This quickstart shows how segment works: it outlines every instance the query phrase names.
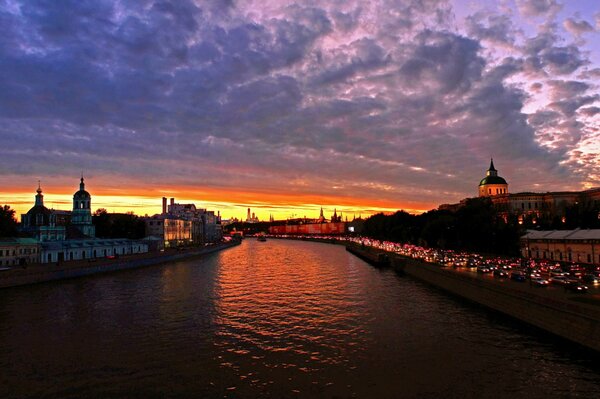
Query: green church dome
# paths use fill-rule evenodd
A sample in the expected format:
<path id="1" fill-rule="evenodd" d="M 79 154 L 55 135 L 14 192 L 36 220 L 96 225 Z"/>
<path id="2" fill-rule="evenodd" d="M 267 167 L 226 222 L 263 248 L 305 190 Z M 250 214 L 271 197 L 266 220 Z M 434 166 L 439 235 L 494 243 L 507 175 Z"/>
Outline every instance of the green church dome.
<path id="1" fill-rule="evenodd" d="M 480 181 L 479 186 L 485 185 L 496 184 L 502 184 L 506 185 L 507 183 L 505 179 L 499 176 L 495 176 L 491 175 L 487 176 Z"/>

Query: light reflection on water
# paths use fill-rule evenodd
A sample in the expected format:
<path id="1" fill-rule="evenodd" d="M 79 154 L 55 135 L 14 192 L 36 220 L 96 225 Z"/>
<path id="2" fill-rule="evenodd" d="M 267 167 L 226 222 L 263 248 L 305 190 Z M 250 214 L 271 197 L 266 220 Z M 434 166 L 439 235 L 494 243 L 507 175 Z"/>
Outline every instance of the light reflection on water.
<path id="1" fill-rule="evenodd" d="M 314 243 L 272 240 L 262 243 L 247 239 L 242 245 L 206 258 L 151 268 L 0 291 L 0 397 L 413 397 L 518 397 L 595 396 L 600 386 L 598 371 L 591 357 L 561 349 L 562 343 L 522 330 L 513 322 L 447 297 L 435 290 L 389 272 L 375 270 L 339 247 Z"/>

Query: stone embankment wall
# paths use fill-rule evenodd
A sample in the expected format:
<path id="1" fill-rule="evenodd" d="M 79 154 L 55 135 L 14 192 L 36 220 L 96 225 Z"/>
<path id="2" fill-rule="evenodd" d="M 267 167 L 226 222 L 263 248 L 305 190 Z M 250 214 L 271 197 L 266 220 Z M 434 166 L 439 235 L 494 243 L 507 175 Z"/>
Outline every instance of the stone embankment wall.
<path id="1" fill-rule="evenodd" d="M 199 256 L 222 250 L 239 244 L 238 240 L 232 242 L 194 249 L 161 253 L 153 253 L 124 256 L 114 259 L 99 259 L 95 261 L 83 261 L 65 262 L 58 264 L 31 265 L 26 268 L 17 268 L 5 271 L 0 271 L 0 288 L 10 287 L 78 277 L 89 275 L 144 267 L 182 260 Z"/>
<path id="2" fill-rule="evenodd" d="M 556 335 L 600 352 L 600 309 L 595 305 L 580 304 L 572 300 L 573 295 L 586 295 L 557 292 L 558 295 L 547 295 L 544 288 L 532 289 L 528 286 L 519 287 L 518 283 L 502 284 L 494 280 L 482 279 L 474 275 L 458 272 L 419 260 L 407 258 L 404 265 L 404 272 L 410 276 L 456 295 L 503 313 Z"/>

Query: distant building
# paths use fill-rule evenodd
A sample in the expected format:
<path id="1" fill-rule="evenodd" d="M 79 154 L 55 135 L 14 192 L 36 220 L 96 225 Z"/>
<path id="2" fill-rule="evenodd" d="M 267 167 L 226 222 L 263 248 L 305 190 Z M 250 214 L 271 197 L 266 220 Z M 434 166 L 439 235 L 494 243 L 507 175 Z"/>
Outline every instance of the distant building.
<path id="1" fill-rule="evenodd" d="M 480 182 L 478 188 L 479 197 L 489 197 L 498 213 L 506 220 L 510 217 L 516 217 L 521 224 L 525 218 L 532 218 L 534 222 L 538 218 L 552 219 L 556 218 L 564 220 L 568 208 L 577 205 L 585 209 L 594 209 L 600 212 L 600 188 L 596 188 L 582 191 L 537 193 L 531 192 L 509 193 L 508 184 L 504 178 L 498 175 L 492 160 L 485 176 Z M 455 204 L 441 204 L 438 209 L 454 211 L 459 210 L 466 202 L 466 198 Z"/>
<path id="2" fill-rule="evenodd" d="M 0 238 L 0 267 L 21 266 L 25 266 L 29 264 L 38 263 L 40 255 L 40 244 L 36 239 L 30 238 Z"/>
<path id="3" fill-rule="evenodd" d="M 526 234 L 521 238 L 521 255 L 526 258 L 555 261 L 563 261 L 593 264 L 600 265 L 600 229 L 576 229 L 574 230 L 554 230 L 548 231 L 528 230 Z"/>
<path id="4" fill-rule="evenodd" d="M 33 237 L 32 242 L 18 241 L 19 248 L 14 248 L 19 264 L 38 262 L 45 263 L 89 259 L 147 252 L 148 244 L 142 241 L 123 239 L 95 239 L 95 227 L 92 222 L 91 209 L 91 196 L 85 189 L 83 176 L 80 182 L 80 189 L 73 195 L 73 208 L 71 212 L 50 210 L 44 206 L 41 188 L 38 184 L 37 194 L 35 198 L 35 204 L 26 214 L 22 215 L 20 228 L 21 232 Z M 69 237 L 77 239 L 67 239 L 66 234 L 68 230 Z M 17 262 L 14 258 L 10 262 Z M 61 226 L 56 222 L 60 220 Z"/>
<path id="5" fill-rule="evenodd" d="M 488 170 L 485 177 L 480 181 L 479 186 L 479 197 L 485 197 L 499 195 L 508 193 L 508 185 L 505 179 L 499 176 L 498 177 L 498 172 L 495 168 L 492 159 Z"/>
<path id="6" fill-rule="evenodd" d="M 66 230 L 65 226 L 59 226 L 56 222 L 56 216 L 53 211 L 50 210 L 44 206 L 43 196 L 41 187 L 38 183 L 38 189 L 36 190 L 35 203 L 33 207 L 25 214 L 21 214 L 21 221 L 20 230 L 21 232 L 34 238 L 38 241 L 50 241 L 65 240 Z"/>
<path id="7" fill-rule="evenodd" d="M 258 223 L 259 221 L 258 217 L 257 217 L 253 211 L 251 214 L 251 208 L 247 208 L 247 212 L 246 223 Z"/>
<path id="8" fill-rule="evenodd" d="M 213 212 L 206 209 L 198 208 L 193 204 L 183 204 L 175 203 L 175 198 L 170 198 L 170 202 L 167 206 L 167 197 L 162 197 L 162 213 L 149 217 L 144 218 L 146 225 L 146 235 L 163 238 L 165 248 L 172 247 L 192 245 L 199 245 L 209 242 L 216 242 L 222 239 L 222 228 L 219 217 Z"/>

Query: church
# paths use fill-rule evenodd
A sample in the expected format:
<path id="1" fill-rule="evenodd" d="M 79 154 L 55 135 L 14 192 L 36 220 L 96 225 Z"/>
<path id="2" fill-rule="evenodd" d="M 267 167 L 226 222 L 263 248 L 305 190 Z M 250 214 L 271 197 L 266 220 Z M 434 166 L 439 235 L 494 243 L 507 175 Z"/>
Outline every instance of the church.
<path id="1" fill-rule="evenodd" d="M 73 194 L 73 207 L 71 212 L 48 209 L 44 204 L 42 191 L 40 183 L 36 192 L 34 206 L 25 214 L 21 214 L 21 223 L 20 230 L 23 234 L 28 235 L 40 242 L 40 263 L 46 263 L 89 259 L 148 252 L 148 245 L 145 241 L 124 239 L 99 239 L 95 237 L 95 227 L 92 220 L 91 205 L 91 195 L 85 189 L 84 176 L 80 178 L 79 190 Z"/>
<path id="2" fill-rule="evenodd" d="M 562 191 L 538 193 L 529 191 L 516 193 L 510 193 L 506 179 L 500 176 L 492 159 L 486 174 L 480 181 L 478 187 L 478 197 L 489 197 L 494 205 L 498 215 L 507 220 L 511 217 L 516 217 L 519 223 L 524 223 L 526 219 L 534 224 L 541 218 L 561 220 L 564 222 L 568 208 L 578 205 L 584 209 L 595 209 L 600 210 L 600 188 L 595 188 L 582 191 Z M 439 209 L 455 211 L 466 203 L 466 198 L 459 203 L 440 205 Z"/>
<path id="3" fill-rule="evenodd" d="M 492 160 L 485 177 L 479 183 L 479 197 L 490 197 L 498 213 L 506 219 L 510 216 L 517 216 L 519 223 L 523 223 L 525 218 L 530 218 L 535 225 L 537 219 L 541 218 L 552 219 L 558 218 L 564 222 L 568 208 L 578 204 L 581 208 L 600 209 L 600 188 L 589 189 L 582 191 L 565 191 L 538 193 L 532 192 L 509 193 L 507 181 L 500 176 L 495 168 Z"/>

